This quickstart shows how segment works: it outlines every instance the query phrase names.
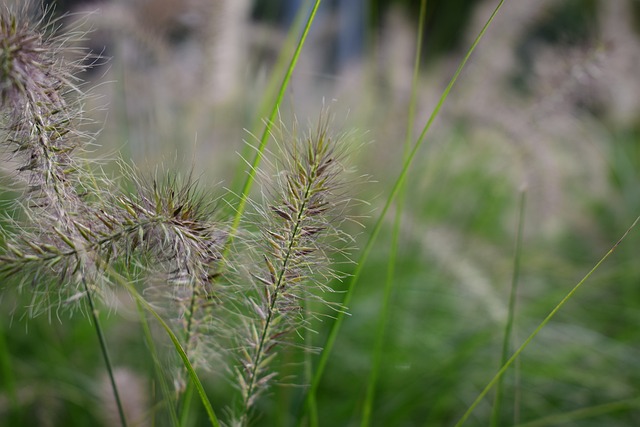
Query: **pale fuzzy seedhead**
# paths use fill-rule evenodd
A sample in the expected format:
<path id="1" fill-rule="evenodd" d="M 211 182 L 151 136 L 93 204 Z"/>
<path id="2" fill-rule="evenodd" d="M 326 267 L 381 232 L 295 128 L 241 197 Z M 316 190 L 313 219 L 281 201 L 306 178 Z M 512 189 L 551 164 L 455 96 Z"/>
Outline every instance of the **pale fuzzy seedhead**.
<path id="1" fill-rule="evenodd" d="M 93 181 L 90 172 L 84 169 L 80 153 L 93 136 L 81 130 L 84 121 L 82 104 L 84 95 L 80 89 L 76 75 L 85 69 L 82 61 L 68 60 L 72 41 L 83 36 L 72 31 L 59 32 L 58 23 L 47 13 L 38 10 L 33 2 L 28 1 L 19 6 L 0 6 L 0 127 L 2 131 L 2 151 L 5 159 L 17 166 L 13 176 L 16 187 L 22 191 L 23 198 L 17 205 L 26 219 L 15 227 L 21 232 L 9 239 L 2 257 L 1 272 L 8 275 L 20 273 L 22 289 L 32 289 L 33 300 L 29 307 L 33 314 L 49 309 L 75 305 L 88 287 L 96 287 L 96 294 L 102 294 L 95 258 L 90 249 L 91 232 L 91 207 L 84 201 L 86 184 Z M 52 273 L 58 277 L 51 281 Z"/>
<path id="2" fill-rule="evenodd" d="M 236 380 L 243 398 L 239 419 L 241 424 L 247 422 L 258 397 L 268 389 L 278 376 L 274 361 L 281 349 L 294 343 L 303 328 L 310 328 L 311 321 L 317 314 L 311 311 L 312 305 L 332 306 L 323 296 L 332 290 L 333 280 L 342 276 L 332 268 L 330 255 L 336 251 L 344 252 L 353 240 L 340 229 L 348 215 L 347 208 L 352 202 L 345 185 L 347 169 L 344 165 L 349 141 L 331 134 L 330 117 L 326 113 L 308 134 L 299 134 L 297 124 L 290 133 L 282 126 L 276 133 L 275 144 L 279 154 L 267 158 L 259 175 L 263 184 L 262 201 L 256 203 L 251 223 L 258 229 L 250 249 L 256 258 L 252 264 L 251 287 L 246 294 L 246 311 L 238 341 L 238 364 L 235 369 Z M 340 306 L 333 306 L 337 310 L 341 310 Z"/>
<path id="3" fill-rule="evenodd" d="M 84 130 L 86 123 L 83 107 L 86 94 L 80 89 L 82 85 L 78 77 L 89 65 L 86 52 L 80 57 L 74 42 L 83 38 L 85 34 L 66 28 L 62 30 L 58 20 L 51 18 L 49 11 L 40 11 L 32 1 L 26 1 L 20 6 L 0 6 L 0 126 L 3 135 L 2 148 L 4 159 L 16 165 L 15 180 L 26 197 L 29 208 L 41 215 L 51 216 L 52 220 L 64 223 L 79 209 L 79 198 L 83 196 L 86 183 L 91 181 L 91 176 L 82 176 L 81 153 L 93 138 L 93 134 Z M 81 58 L 74 61 L 71 57 Z"/>
<path id="4" fill-rule="evenodd" d="M 146 180 L 132 173 L 131 179 L 136 185 L 136 192 L 126 196 L 120 196 L 114 204 L 118 207 L 110 217 L 104 216 L 103 220 L 114 236 L 114 230 L 127 231 L 119 247 L 115 246 L 112 252 L 121 251 L 116 256 L 125 259 L 128 265 L 135 261 L 145 278 L 143 293 L 159 310 L 175 323 L 182 339 L 184 348 L 194 366 L 205 369 L 211 366 L 221 350 L 214 336 L 220 333 L 218 329 L 225 316 L 222 301 L 227 298 L 228 290 L 222 286 L 219 272 L 224 268 L 223 249 L 228 237 L 225 222 L 219 218 L 216 208 L 216 198 L 198 188 L 198 184 L 190 175 L 182 179 L 175 174 Z"/>
<path id="5" fill-rule="evenodd" d="M 86 33 L 69 28 L 61 29 L 62 25 L 58 19 L 53 18 L 50 11 L 39 9 L 33 1 L 28 0 L 19 5 L 0 5 L 0 99 L 3 107 L 14 107 L 18 112 L 27 103 L 39 102 L 38 108 L 28 114 L 53 114 L 59 109 L 67 109 L 68 100 L 64 99 L 71 91 L 81 95 L 78 76 L 92 64 L 88 59 L 95 56 L 77 47 L 79 41 L 85 39 Z M 78 60 L 69 60 L 75 56 Z"/>

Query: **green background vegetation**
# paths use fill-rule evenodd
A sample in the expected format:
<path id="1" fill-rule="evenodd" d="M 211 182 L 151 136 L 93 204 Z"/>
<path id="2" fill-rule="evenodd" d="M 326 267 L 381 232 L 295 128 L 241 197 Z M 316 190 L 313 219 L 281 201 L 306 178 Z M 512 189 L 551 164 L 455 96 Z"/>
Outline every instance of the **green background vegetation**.
<path id="1" fill-rule="evenodd" d="M 383 303 L 390 305 L 370 425 L 380 426 L 453 426 L 499 369 L 515 255 L 521 264 L 510 354 L 616 242 L 640 212 L 640 108 L 619 111 L 619 100 L 609 88 L 635 79 L 635 70 L 615 67 L 627 44 L 638 46 L 637 32 L 614 40 L 603 28 L 605 1 L 546 1 L 520 32 L 512 33 L 507 19 L 517 4 L 508 0 L 452 92 L 407 177 L 403 208 L 393 208 L 365 265 L 317 393 L 318 418 L 322 426 L 360 425 Z M 640 424 L 640 295 L 639 230 L 634 230 L 527 348 L 505 377 L 499 425 L 631 426 Z M 269 49 L 252 45 L 241 87 L 224 100 L 213 102 L 187 84 L 216 69 L 175 67 L 183 58 L 175 46 L 156 46 L 163 38 L 129 40 L 133 32 L 113 37 L 110 70 L 90 75 L 94 82 L 113 81 L 96 89 L 110 113 L 98 141 L 97 156 L 118 150 L 151 171 L 158 162 L 195 167 L 203 183 L 217 183 L 237 189 L 246 173 L 237 152 L 252 153 L 241 140 L 257 143 L 243 128 L 260 135 L 264 106 L 273 101 L 269 75 L 279 72 L 277 58 L 268 58 Z M 348 74 L 316 74 L 303 64 L 317 53 L 312 44 L 282 105 L 285 123 L 293 110 L 301 122 L 314 121 L 323 99 L 332 99 L 338 129 L 358 128 L 357 137 L 369 142 L 354 156 L 358 171 L 373 178 L 356 188 L 354 196 L 371 203 L 360 211 L 365 228 L 352 227 L 362 249 L 402 165 L 410 96 L 417 93 L 414 142 L 457 64 L 495 2 L 429 2 L 421 73 L 416 87 L 411 88 L 411 64 L 384 57 L 384 22 L 392 6 L 372 3 L 369 31 L 376 35 L 358 66 L 357 93 L 349 92 Z M 103 364 L 93 327 L 87 318 L 62 312 L 26 320 L 22 308 L 29 303 L 29 294 L 16 295 L 11 280 L 3 280 L 0 304 L 0 425 L 82 426 L 109 423 Z M 146 412 L 158 426 L 168 425 L 154 378 L 153 365 L 134 309 L 125 306 L 117 310 L 103 306 L 101 313 L 114 364 L 141 383 L 147 403 Z M 283 353 L 283 386 L 277 386 L 261 401 L 255 425 L 291 425 L 301 406 L 305 376 L 301 353 Z M 232 390 L 221 372 L 202 375 L 209 397 L 220 415 L 231 402 Z M 384 294 L 396 212 L 400 212 L 400 231 L 391 294 Z M 482 401 L 465 426 L 490 426 L 494 392 Z M 416 37 L 419 2 L 413 1 L 400 27 Z M 514 252 L 522 188 L 526 196 L 522 250 Z M 313 346 L 324 344 L 333 321 L 329 316 L 314 325 Z M 191 425 L 206 425 L 206 414 L 195 399 Z M 498 68 L 506 52 L 516 58 L 508 69 Z M 13 194 L 4 192 L 2 207 L 8 207 Z M 339 265 L 350 274 L 354 265 Z M 96 110 L 98 122 L 108 116 Z M 175 78 L 186 80 L 182 91 Z M 637 2 L 628 2 L 636 16 Z"/>

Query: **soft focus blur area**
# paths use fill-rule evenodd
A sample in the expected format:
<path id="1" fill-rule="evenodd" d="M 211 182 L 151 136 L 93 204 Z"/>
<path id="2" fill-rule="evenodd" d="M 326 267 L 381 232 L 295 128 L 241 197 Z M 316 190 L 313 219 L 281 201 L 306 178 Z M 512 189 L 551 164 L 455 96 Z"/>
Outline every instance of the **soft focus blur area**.
<path id="1" fill-rule="evenodd" d="M 519 267 L 510 354 L 618 241 L 640 212 L 640 2 L 634 0 L 539 0 L 506 1 L 450 92 L 409 169 L 404 188 L 389 211 L 360 278 L 316 397 L 321 426 L 357 426 L 360 420 L 373 360 L 376 332 L 385 301 L 390 309 L 371 420 L 373 426 L 453 426 L 499 369 L 516 259 Z M 85 107 L 98 134 L 90 154 L 101 159 L 107 174 L 117 174 L 117 158 L 151 174 L 157 170 L 193 171 L 201 185 L 220 198 L 228 188 L 238 194 L 313 2 L 302 0 L 61 0 L 52 2 L 62 24 L 89 31 L 83 43 L 101 57 L 83 78 L 91 94 Z M 332 130 L 358 147 L 350 161 L 364 179 L 349 189 L 360 200 L 357 224 L 349 225 L 359 248 L 350 257 L 356 262 L 337 266 L 350 275 L 401 171 L 407 152 L 416 143 L 454 73 L 498 2 L 494 0 L 428 0 L 418 79 L 413 82 L 421 0 L 323 0 L 279 110 L 286 128 L 313 129 L 325 107 L 334 115 Z M 533 341 L 505 375 L 499 425 L 640 426 L 640 268 L 640 229 L 634 230 Z M 119 425 L 109 409 L 104 369 L 90 322 L 59 322 L 56 316 L 25 319 L 17 309 L 30 297 L 0 296 L 0 332 L 10 353 L 21 408 L 34 408 L 32 422 L 44 426 Z M 105 324 L 118 374 L 131 383 L 126 400 L 147 416 L 141 426 L 170 425 L 154 417 L 152 370 L 133 307 L 108 317 Z M 282 375 L 283 386 L 275 385 L 261 401 L 256 426 L 291 426 L 306 382 L 302 364 L 294 356 Z M 213 404 L 229 405 L 225 372 L 202 375 Z M 492 391 L 476 409 L 466 426 L 489 426 L 494 398 Z M 314 346 L 322 347 L 333 321 L 329 316 L 312 325 Z M 389 274 L 394 223 L 400 229 L 395 269 Z M 521 197 L 525 197 L 521 251 L 515 249 Z M 0 425 L 12 404 L 0 388 Z M 207 425 L 202 408 L 195 408 L 191 426 Z M 389 295 L 384 292 L 387 279 L 394 283 Z M 340 302 L 342 292 L 327 297 Z M 230 209 L 221 198 L 220 209 Z"/>
<path id="2" fill-rule="evenodd" d="M 510 4 L 501 11 L 446 102 L 412 172 L 413 186 L 428 205 L 435 202 L 426 189 L 451 174 L 477 172 L 502 182 L 507 192 L 526 186 L 537 232 L 551 232 L 587 220 L 574 202 L 611 196 L 610 177 L 612 145 L 624 153 L 630 142 L 609 143 L 634 137 L 640 107 L 639 84 L 633 69 L 638 60 L 637 5 L 634 1 L 544 1 L 533 4 Z M 70 0 L 56 4 L 56 12 L 72 12 L 63 22 L 89 30 L 86 47 L 103 56 L 88 76 L 95 95 L 94 114 L 100 126 L 107 119 L 97 142 L 106 155 L 116 152 L 152 169 L 160 162 L 176 162 L 230 185 L 240 153 L 252 154 L 245 146 L 255 145 L 285 72 L 311 5 L 301 0 L 279 1 L 140 0 L 91 2 Z M 419 2 L 323 0 L 280 110 L 286 125 L 294 115 L 303 127 L 315 121 L 322 106 L 330 106 L 340 130 L 358 129 L 368 143 L 361 154 L 366 173 L 380 181 L 379 190 L 399 174 L 409 115 Z M 427 15 L 411 142 L 416 140 L 458 64 L 495 5 L 490 1 L 427 2 Z M 455 202 L 473 206 L 468 197 L 460 195 Z M 475 216 L 474 209 L 460 209 Z"/>

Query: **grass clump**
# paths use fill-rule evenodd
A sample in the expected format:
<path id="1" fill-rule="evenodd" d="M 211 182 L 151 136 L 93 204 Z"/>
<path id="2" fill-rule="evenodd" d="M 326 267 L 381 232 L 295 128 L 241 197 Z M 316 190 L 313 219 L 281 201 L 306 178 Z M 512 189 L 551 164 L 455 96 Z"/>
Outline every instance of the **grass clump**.
<path id="1" fill-rule="evenodd" d="M 166 404 L 188 407 L 191 395 L 185 375 L 195 384 L 213 425 L 220 425 L 194 370 L 215 365 L 218 372 L 231 371 L 240 393 L 238 412 L 232 416 L 233 424 L 248 425 L 258 397 L 269 388 L 278 372 L 271 363 L 283 342 L 313 319 L 306 305 L 311 299 L 322 301 L 321 293 L 329 291 L 334 275 L 328 254 L 351 240 L 339 227 L 347 219 L 350 199 L 341 184 L 346 162 L 344 139 L 331 136 L 329 114 L 324 114 L 315 131 L 303 137 L 288 133 L 279 144 L 280 158 L 272 160 L 274 178 L 249 226 L 258 230 L 248 233 L 238 229 L 250 188 L 269 137 L 264 136 L 234 220 L 216 217 L 212 198 L 203 195 L 195 180 L 171 175 L 148 179 L 134 169 L 120 165 L 125 182 L 133 184 L 133 191 L 123 191 L 80 154 L 92 134 L 83 132 L 82 90 L 74 83 L 85 62 L 68 62 L 64 56 L 70 35 L 47 35 L 58 29 L 45 17 L 34 22 L 28 5 L 19 10 L 4 7 L 0 13 L 2 81 L 3 142 L 6 158 L 17 165 L 15 176 L 23 195 L 15 205 L 20 212 L 6 231 L 0 269 L 4 277 L 16 277 L 19 291 L 29 295 L 28 314 L 51 313 L 78 307 L 89 313 L 98 335 L 122 425 L 127 425 L 125 406 L 121 399 L 99 314 L 100 304 L 110 304 L 108 295 L 124 290 L 157 319 L 169 335 L 183 364 L 174 380 L 177 395 Z M 171 410 L 173 423 L 185 421 L 184 414 Z M 244 236 L 238 244 L 231 241 L 236 234 Z M 152 331 L 147 328 L 146 336 L 153 342 Z M 237 264 L 242 262 L 251 263 L 246 269 Z M 242 257 L 233 254 L 242 247 Z M 265 134 L 273 127 L 270 121 Z"/>

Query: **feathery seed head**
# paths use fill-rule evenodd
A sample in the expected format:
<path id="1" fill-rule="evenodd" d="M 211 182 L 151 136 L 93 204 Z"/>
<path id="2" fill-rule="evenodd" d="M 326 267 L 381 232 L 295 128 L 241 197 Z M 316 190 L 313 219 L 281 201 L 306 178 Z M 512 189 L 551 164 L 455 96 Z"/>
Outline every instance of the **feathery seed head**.
<path id="1" fill-rule="evenodd" d="M 309 300 L 317 300 L 327 305 L 320 293 L 331 290 L 330 281 L 338 275 L 330 268 L 329 253 L 347 239 L 337 227 L 347 218 L 346 209 L 351 199 L 345 194 L 343 161 L 346 146 L 344 140 L 329 134 L 329 118 L 326 114 L 321 119 L 316 130 L 305 136 L 283 133 L 282 141 L 276 141 L 282 154 L 271 165 L 274 177 L 265 194 L 264 204 L 259 208 L 258 225 L 261 234 L 254 246 L 260 253 L 259 268 L 253 273 L 255 294 L 247 298 L 247 311 L 254 314 L 245 319 L 242 349 L 238 356 L 236 375 L 244 404 L 243 413 L 249 413 L 258 396 L 266 390 L 276 376 L 271 365 L 280 347 L 290 342 L 292 332 L 307 324 L 314 314 L 309 311 Z"/>
<path id="2" fill-rule="evenodd" d="M 15 108 L 30 100 L 44 101 L 43 107 L 54 109 L 64 107 L 58 89 L 74 80 L 73 74 L 83 67 L 78 63 L 65 60 L 63 54 L 70 39 L 69 32 L 64 38 L 53 35 L 56 25 L 56 20 L 48 20 L 46 14 L 38 13 L 31 1 L 26 1 L 24 5 L 17 10 L 6 5 L 0 8 L 0 99 L 3 105 L 8 104 Z"/>
<path id="3" fill-rule="evenodd" d="M 26 184 L 25 192 L 33 207 L 38 207 L 43 214 L 52 215 L 55 220 L 67 222 L 66 216 L 77 208 L 78 188 L 82 185 L 76 174 L 81 168 L 74 162 L 72 153 L 82 147 L 90 136 L 79 131 L 77 126 L 82 119 L 82 93 L 77 87 L 75 74 L 85 69 L 81 62 L 69 60 L 67 55 L 73 48 L 70 43 L 81 35 L 67 31 L 60 35 L 55 35 L 57 23 L 42 12 L 38 13 L 33 1 L 25 1 L 22 6 L 12 7 L 5 5 L 0 8 L 0 125 L 5 134 L 2 144 L 9 158 L 19 162 L 17 178 Z M 79 94 L 74 101 L 69 95 L 71 91 Z"/>
<path id="4" fill-rule="evenodd" d="M 221 258 L 221 248 L 226 238 L 227 234 L 219 223 L 215 221 L 213 204 L 205 197 L 198 194 L 197 184 L 189 175 L 182 184 L 177 176 L 169 176 L 163 180 L 156 178 L 150 182 L 134 177 L 137 187 L 137 195 L 119 198 L 119 203 L 122 208 L 117 221 L 139 227 L 137 230 L 130 228 L 133 233 L 130 240 L 133 249 L 141 245 L 144 250 L 156 253 L 161 260 L 172 261 L 178 264 L 177 268 L 192 273 L 193 265 L 208 266 Z M 111 228 L 118 225 L 112 223 Z"/>
<path id="5" fill-rule="evenodd" d="M 78 173 L 81 169 L 73 157 L 89 136 L 80 132 L 76 126 L 82 115 L 80 103 L 82 95 L 74 84 L 74 72 L 82 69 L 81 64 L 68 60 L 64 54 L 69 50 L 66 43 L 74 38 L 74 33 L 54 36 L 56 21 L 48 19 L 45 13 L 36 13 L 35 2 L 27 0 L 20 6 L 0 6 L 0 126 L 3 132 L 0 144 L 6 157 L 18 162 L 16 178 L 24 184 L 23 191 L 24 201 L 16 204 L 23 209 L 26 219 L 23 226 L 15 226 L 22 231 L 19 236 L 11 239 L 2 256 L 1 272 L 7 275 L 20 273 L 22 284 L 31 281 L 34 298 L 32 309 L 48 308 L 47 300 L 57 300 L 60 306 L 81 299 L 88 280 L 97 285 L 95 259 L 90 250 L 94 236 L 91 221 L 85 215 L 91 209 L 82 203 L 79 189 L 84 185 Z M 81 95 L 73 102 L 68 95 L 76 90 Z"/>

